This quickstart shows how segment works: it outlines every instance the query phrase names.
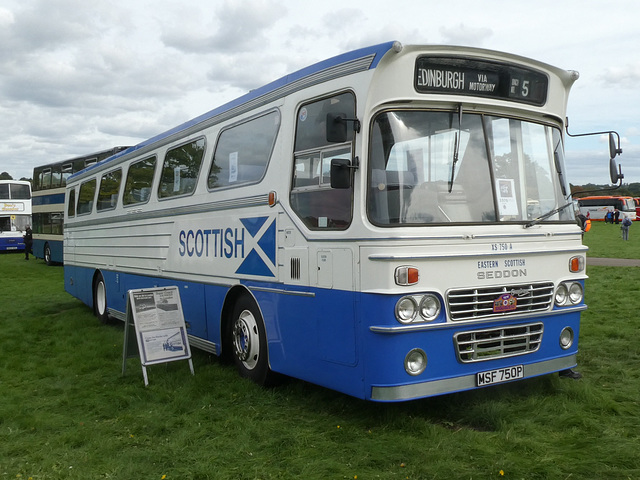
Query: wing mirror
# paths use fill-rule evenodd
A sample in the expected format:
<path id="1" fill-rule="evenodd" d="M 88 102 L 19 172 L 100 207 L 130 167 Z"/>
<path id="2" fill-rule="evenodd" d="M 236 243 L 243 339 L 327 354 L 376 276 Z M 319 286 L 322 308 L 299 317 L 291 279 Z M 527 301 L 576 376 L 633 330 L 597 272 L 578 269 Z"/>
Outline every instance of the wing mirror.
<path id="1" fill-rule="evenodd" d="M 623 152 L 620 146 L 620 139 L 618 135 L 618 140 L 617 145 L 614 137 L 613 132 L 609 132 L 609 138 L 610 160 L 609 165 L 610 177 L 611 183 L 618 183 L 619 179 L 621 181 L 624 177 L 621 171 L 621 166 L 616 165 L 615 157 Z"/>
<path id="2" fill-rule="evenodd" d="M 620 182 L 619 187 L 624 177 L 621 170 L 621 166 L 616 164 L 615 157 L 623 152 L 620 145 L 620 137 L 618 133 L 614 131 L 595 132 L 579 134 L 572 134 L 568 132 L 569 124 L 567 117 L 565 126 L 566 132 L 568 136 L 573 137 L 608 134 L 609 138 L 609 148 L 610 152 L 609 169 L 611 183 L 617 184 L 616 183 Z"/>

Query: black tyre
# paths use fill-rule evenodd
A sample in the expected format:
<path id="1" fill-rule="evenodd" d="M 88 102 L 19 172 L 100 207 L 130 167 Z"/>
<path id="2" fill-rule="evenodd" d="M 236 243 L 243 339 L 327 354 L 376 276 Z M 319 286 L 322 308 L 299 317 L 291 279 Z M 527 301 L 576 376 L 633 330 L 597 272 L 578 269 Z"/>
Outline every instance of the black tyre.
<path id="1" fill-rule="evenodd" d="M 50 247 L 48 243 L 46 243 L 44 249 L 44 255 L 43 253 L 44 261 L 45 261 L 47 265 L 51 266 L 53 262 L 52 263 L 51 255 L 51 251 Z"/>
<path id="2" fill-rule="evenodd" d="M 242 295 L 235 304 L 231 321 L 228 329 L 227 342 L 231 349 L 231 355 L 240 375 L 251 380 L 259 385 L 266 386 L 273 383 L 274 376 L 269 367 L 266 333 L 262 316 L 254 300 L 248 295 Z"/>
<path id="3" fill-rule="evenodd" d="M 94 280 L 93 291 L 93 297 L 94 313 L 100 322 L 104 324 L 108 323 L 109 319 L 107 311 L 107 300 L 106 285 L 101 273 L 98 273 Z"/>

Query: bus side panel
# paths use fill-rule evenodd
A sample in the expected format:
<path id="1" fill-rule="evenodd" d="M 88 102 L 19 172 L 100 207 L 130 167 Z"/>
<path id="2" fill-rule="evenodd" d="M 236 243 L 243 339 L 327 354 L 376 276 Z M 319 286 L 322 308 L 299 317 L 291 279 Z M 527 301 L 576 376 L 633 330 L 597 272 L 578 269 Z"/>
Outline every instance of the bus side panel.
<path id="1" fill-rule="evenodd" d="M 33 241 L 32 250 L 34 257 L 38 258 L 39 259 L 44 259 L 44 253 L 45 241 L 41 239 L 34 238 Z"/>
<path id="2" fill-rule="evenodd" d="M 39 239 L 33 238 L 33 253 L 36 258 L 40 259 L 44 259 L 44 255 L 45 245 L 48 244 L 51 252 L 51 258 L 52 262 L 63 264 L 63 241 L 49 240 Z"/>
<path id="3" fill-rule="evenodd" d="M 222 333 L 221 328 L 222 308 L 224 304 L 225 298 L 229 290 L 227 286 L 204 285 L 204 295 L 206 318 L 203 319 L 206 325 L 207 340 L 214 343 L 219 346 L 222 345 Z M 220 349 L 218 349 L 217 354 L 220 355 Z"/>
<path id="4" fill-rule="evenodd" d="M 357 317 L 354 312 L 358 294 L 350 291 L 323 289 L 311 289 L 307 295 L 293 294 L 284 294 L 274 295 L 268 292 L 254 291 L 255 295 L 264 318 L 269 345 L 269 358 L 271 368 L 275 371 L 358 397 L 363 399 L 362 367 L 359 361 L 356 337 Z"/>
<path id="5" fill-rule="evenodd" d="M 75 266 L 65 266 L 64 273 L 65 289 L 68 293 L 77 298 L 90 307 L 93 307 L 93 287 L 92 285 L 94 269 Z"/>
<path id="6" fill-rule="evenodd" d="M 205 304 L 205 286 L 199 283 L 180 281 L 173 279 L 169 279 L 110 272 L 105 277 L 107 283 L 108 307 L 122 312 L 126 312 L 126 295 L 129 290 L 174 286 L 178 287 L 186 326 L 189 334 L 206 339 L 207 335 L 207 330 Z"/>
<path id="7" fill-rule="evenodd" d="M 63 264 L 63 241 L 48 241 L 51 252 L 51 257 L 52 261 L 58 263 Z"/>

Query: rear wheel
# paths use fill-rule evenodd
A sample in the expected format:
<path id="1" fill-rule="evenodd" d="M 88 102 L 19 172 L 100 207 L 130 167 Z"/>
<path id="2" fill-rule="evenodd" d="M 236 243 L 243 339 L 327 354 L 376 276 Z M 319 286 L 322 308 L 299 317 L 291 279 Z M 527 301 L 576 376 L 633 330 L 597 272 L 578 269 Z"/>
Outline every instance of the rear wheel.
<path id="1" fill-rule="evenodd" d="M 52 265 L 51 252 L 51 251 L 50 247 L 48 243 L 46 243 L 44 249 L 44 259 L 47 265 Z"/>
<path id="2" fill-rule="evenodd" d="M 98 273 L 94 281 L 93 291 L 94 309 L 94 313 L 101 323 L 107 323 L 109 319 L 107 311 L 107 304 L 106 285 L 103 277 L 101 273 Z"/>
<path id="3" fill-rule="evenodd" d="M 228 330 L 227 341 L 231 348 L 232 357 L 240 375 L 251 380 L 260 385 L 266 386 L 273 382 L 274 376 L 269 367 L 266 333 L 262 316 L 253 298 L 247 295 L 243 295 L 238 300 L 234 308 L 232 319 Z"/>

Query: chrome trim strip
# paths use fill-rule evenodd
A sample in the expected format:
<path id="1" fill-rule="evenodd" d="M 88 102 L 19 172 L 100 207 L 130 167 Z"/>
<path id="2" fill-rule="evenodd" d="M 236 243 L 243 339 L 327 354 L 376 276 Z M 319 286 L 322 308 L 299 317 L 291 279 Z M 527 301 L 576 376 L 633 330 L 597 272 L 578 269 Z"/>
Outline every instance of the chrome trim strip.
<path id="1" fill-rule="evenodd" d="M 217 344 L 213 342 L 188 334 L 189 345 L 202 350 L 219 356 L 219 348 Z"/>
<path id="2" fill-rule="evenodd" d="M 557 250 L 550 249 L 535 251 L 530 250 L 526 251 L 494 252 L 469 252 L 452 254 L 448 253 L 409 255 L 398 255 L 372 254 L 368 256 L 368 259 L 374 261 L 399 261 L 420 260 L 449 258 L 482 257 L 502 257 L 518 255 L 533 255 L 583 253 L 586 254 L 588 247 L 576 248 Z"/>
<path id="3" fill-rule="evenodd" d="M 458 391 L 476 389 L 476 374 L 426 382 L 393 386 L 372 385 L 371 390 L 371 399 L 379 401 L 394 401 L 407 400 L 455 392 Z M 531 364 L 524 364 L 524 379 L 556 372 L 577 366 L 577 354 L 573 354 L 569 356 L 545 361 Z"/>
<path id="4" fill-rule="evenodd" d="M 119 311 L 108 307 L 107 310 L 108 316 L 109 316 L 124 322 L 126 319 L 126 313 L 122 312 Z"/>
<path id="5" fill-rule="evenodd" d="M 544 316 L 559 315 L 583 311 L 589 308 L 585 305 L 577 307 L 571 307 L 561 310 L 554 310 L 543 312 L 537 312 L 529 314 L 524 314 L 505 317 L 484 318 L 475 320 L 457 321 L 451 321 L 446 323 L 432 324 L 402 325 L 390 327 L 386 326 L 370 326 L 369 330 L 374 333 L 385 334 L 396 334 L 414 332 L 426 331 L 434 329 L 443 329 L 470 326 L 479 326 L 483 324 L 504 321 L 512 321 L 517 322 L 523 320 L 540 318 L 543 314 Z"/>
<path id="6" fill-rule="evenodd" d="M 265 287 L 249 286 L 245 285 L 249 290 L 256 291 L 288 295 L 297 296 L 301 296 L 314 298 L 316 296 L 314 292 L 297 291 Z"/>

